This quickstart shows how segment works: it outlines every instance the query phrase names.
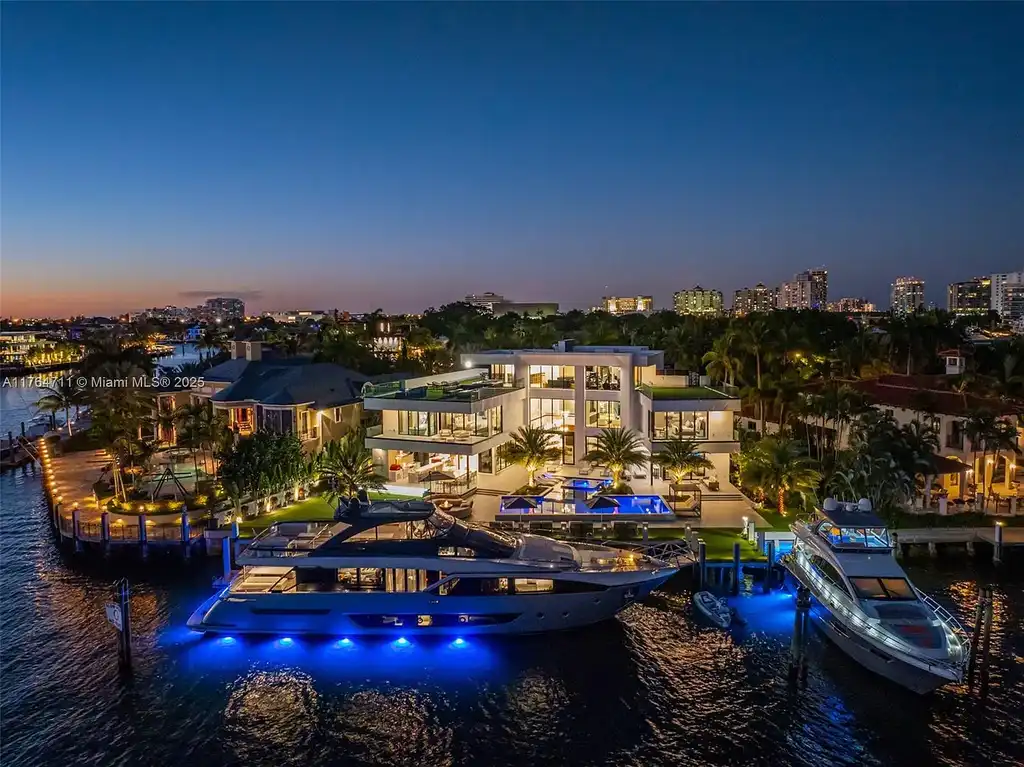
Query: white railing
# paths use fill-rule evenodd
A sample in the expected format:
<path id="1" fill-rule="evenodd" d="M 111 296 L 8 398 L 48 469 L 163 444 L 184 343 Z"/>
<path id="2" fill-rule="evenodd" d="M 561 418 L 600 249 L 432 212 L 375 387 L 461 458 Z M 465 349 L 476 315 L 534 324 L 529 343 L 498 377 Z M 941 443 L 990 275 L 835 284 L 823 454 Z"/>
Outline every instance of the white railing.
<path id="1" fill-rule="evenodd" d="M 810 582 L 814 584 L 818 592 L 814 595 L 826 603 L 830 610 L 842 616 L 857 629 L 873 640 L 913 658 L 929 667 L 950 668 L 962 669 L 968 655 L 967 651 L 969 644 L 964 636 L 951 627 L 943 617 L 935 611 L 932 605 L 939 606 L 928 598 L 931 603 L 925 602 L 945 628 L 951 654 L 960 657 L 945 661 L 920 657 L 918 648 L 900 639 L 877 624 L 866 619 L 856 604 L 847 596 L 845 587 L 838 584 L 832 579 L 814 570 L 803 551 L 798 551 L 789 561 L 798 565 Z M 956 625 L 961 626 L 948 611 L 944 611 Z"/>

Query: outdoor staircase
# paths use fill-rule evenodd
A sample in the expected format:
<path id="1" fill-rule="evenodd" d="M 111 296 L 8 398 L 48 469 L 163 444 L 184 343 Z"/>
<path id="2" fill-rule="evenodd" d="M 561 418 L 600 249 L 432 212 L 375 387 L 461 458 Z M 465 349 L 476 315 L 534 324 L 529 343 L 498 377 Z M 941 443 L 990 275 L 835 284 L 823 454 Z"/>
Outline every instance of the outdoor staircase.
<path id="1" fill-rule="evenodd" d="M 480 488 L 478 487 L 475 492 L 479 495 L 497 497 L 501 497 L 508 494 L 508 492 L 500 490 L 492 489 Z"/>
<path id="2" fill-rule="evenodd" d="M 701 496 L 701 502 L 728 501 L 740 501 L 749 500 L 741 492 L 716 492 L 704 491 Z"/>

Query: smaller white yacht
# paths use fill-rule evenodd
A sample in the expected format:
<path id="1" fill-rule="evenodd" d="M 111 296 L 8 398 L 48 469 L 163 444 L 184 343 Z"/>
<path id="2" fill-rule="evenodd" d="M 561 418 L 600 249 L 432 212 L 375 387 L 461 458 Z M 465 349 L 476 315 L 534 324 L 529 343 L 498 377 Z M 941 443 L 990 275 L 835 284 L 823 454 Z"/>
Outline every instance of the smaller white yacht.
<path id="1" fill-rule="evenodd" d="M 870 502 L 845 503 L 829 498 L 813 520 L 792 525 L 796 538 L 792 553 L 783 560 L 789 570 L 812 594 L 810 617 L 837 646 L 863 666 L 917 693 L 927 693 L 947 683 L 961 681 L 969 654 L 967 634 L 957 620 L 936 602 L 915 588 L 894 558 L 890 538 L 884 522 L 872 512 Z"/>
<path id="2" fill-rule="evenodd" d="M 439 634 L 526 633 L 575 628 L 608 619 L 670 578 L 678 569 L 662 561 L 610 547 L 563 542 L 528 534 L 511 535 L 462 522 L 424 502 L 351 503 L 335 522 L 291 522 L 275 524 L 255 539 L 237 559 L 242 571 L 230 584 L 195 611 L 186 625 L 198 631 L 228 634 L 400 634 L 404 636 Z"/>

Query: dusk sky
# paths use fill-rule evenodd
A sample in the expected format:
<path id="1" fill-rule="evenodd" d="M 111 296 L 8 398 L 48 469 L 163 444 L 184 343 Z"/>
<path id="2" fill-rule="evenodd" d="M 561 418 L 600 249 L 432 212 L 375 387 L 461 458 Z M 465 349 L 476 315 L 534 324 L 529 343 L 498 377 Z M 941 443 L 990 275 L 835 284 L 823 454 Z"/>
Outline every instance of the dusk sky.
<path id="1" fill-rule="evenodd" d="M 489 289 L 521 301 L 560 301 L 564 308 L 592 306 L 605 294 L 651 293 L 665 307 L 673 291 L 699 284 L 726 292 L 761 281 L 773 285 L 808 267 L 828 267 L 831 296 L 864 296 L 888 306 L 888 285 L 898 273 L 925 278 L 928 299 L 944 307 L 946 282 L 1024 267 L 1024 4 L 501 4 L 3 3 L 0 63 L 2 122 L 0 315 L 111 313 L 164 304 L 195 305 L 207 294 L 242 295 L 252 310 L 298 308 L 415 311 Z"/>

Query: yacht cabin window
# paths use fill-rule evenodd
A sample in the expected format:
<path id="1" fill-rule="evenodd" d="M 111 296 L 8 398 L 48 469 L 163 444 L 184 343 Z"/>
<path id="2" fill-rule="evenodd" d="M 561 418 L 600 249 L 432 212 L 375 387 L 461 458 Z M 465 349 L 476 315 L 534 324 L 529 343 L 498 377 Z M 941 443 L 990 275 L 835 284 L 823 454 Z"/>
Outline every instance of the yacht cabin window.
<path id="1" fill-rule="evenodd" d="M 917 596 L 906 579 L 896 578 L 851 577 L 850 581 L 860 599 L 879 600 L 917 600 Z"/>

